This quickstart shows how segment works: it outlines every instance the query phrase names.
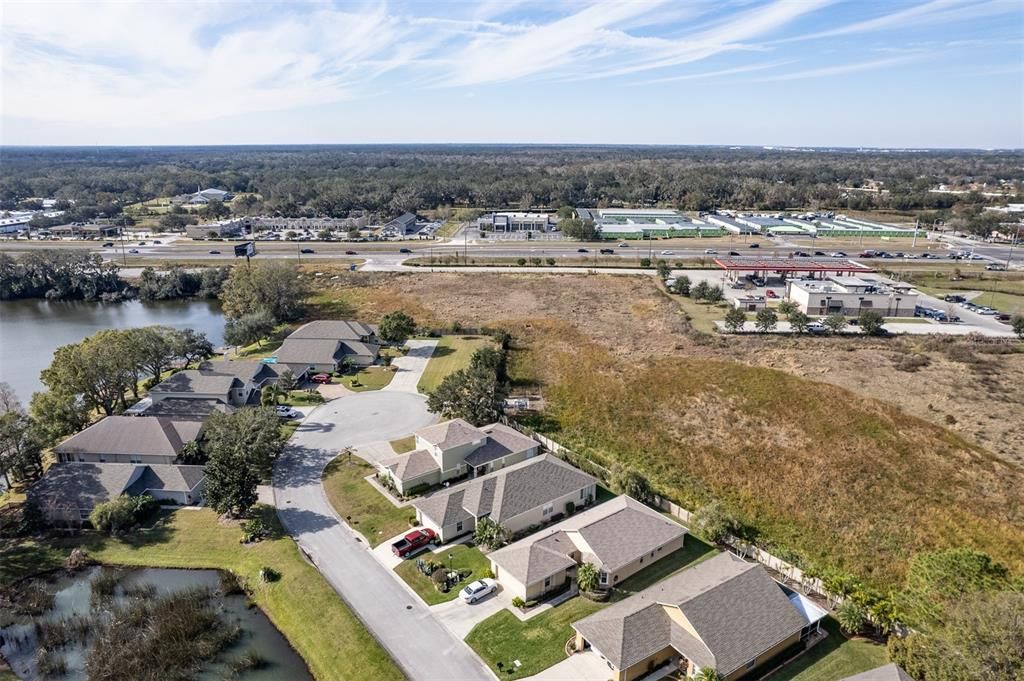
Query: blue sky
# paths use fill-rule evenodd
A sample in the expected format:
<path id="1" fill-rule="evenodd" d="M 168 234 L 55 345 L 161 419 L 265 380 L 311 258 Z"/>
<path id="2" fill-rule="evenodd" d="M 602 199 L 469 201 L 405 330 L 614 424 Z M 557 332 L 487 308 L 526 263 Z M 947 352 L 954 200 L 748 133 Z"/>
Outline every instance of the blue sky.
<path id="1" fill-rule="evenodd" d="M 142 3 L 8 2 L 0 13 L 0 144 L 218 144 L 480 142 L 1024 148 L 1024 4 L 1018 0 L 649 0 L 622 2 L 487 2 L 303 3 Z"/>

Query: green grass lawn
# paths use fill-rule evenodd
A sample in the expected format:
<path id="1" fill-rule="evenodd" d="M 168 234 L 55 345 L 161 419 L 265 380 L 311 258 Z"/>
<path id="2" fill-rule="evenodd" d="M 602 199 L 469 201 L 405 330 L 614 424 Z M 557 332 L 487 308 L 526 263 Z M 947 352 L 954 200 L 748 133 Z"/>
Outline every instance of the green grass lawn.
<path id="1" fill-rule="evenodd" d="M 10 579 L 13 573 L 11 558 L 19 561 L 14 569 L 54 567 L 68 553 L 73 545 L 82 544 L 93 557 L 107 564 L 177 568 L 215 568 L 233 571 L 251 589 L 251 598 L 269 617 L 306 662 L 316 679 L 363 678 L 400 679 L 404 677 L 390 658 L 317 571 L 304 560 L 293 541 L 279 535 L 254 545 L 240 544 L 241 531 L 236 523 L 221 522 L 210 509 L 173 511 L 150 528 L 119 540 L 96 535 L 68 540 L 55 540 L 53 547 L 23 541 L 21 547 L 0 549 L 0 577 Z M 265 565 L 281 573 L 280 581 L 264 584 L 259 578 L 259 571 Z M 276 525 L 276 516 L 271 509 L 266 518 Z"/>
<path id="2" fill-rule="evenodd" d="M 451 373 L 467 366 L 473 353 L 479 348 L 491 345 L 493 341 L 487 336 L 442 336 L 435 349 L 418 384 L 418 390 L 422 393 L 428 393 L 437 388 L 445 377 Z"/>
<path id="3" fill-rule="evenodd" d="M 357 392 L 373 390 L 378 390 L 388 385 L 396 373 L 388 367 L 378 366 L 372 366 L 361 370 L 354 374 L 345 376 L 338 381 L 336 381 Z M 353 384 L 358 380 L 358 385 Z"/>
<path id="4" fill-rule="evenodd" d="M 290 406 L 305 406 L 322 404 L 324 400 L 320 394 L 314 390 L 310 391 L 306 390 L 291 390 L 288 394 L 287 398 L 280 403 Z"/>
<path id="5" fill-rule="evenodd" d="M 574 634 L 570 624 L 599 610 L 606 605 L 577 596 L 523 623 L 505 608 L 475 626 L 465 640 L 501 679 L 518 679 L 535 674 L 565 659 L 564 644 Z M 497 663 L 502 663 L 505 670 L 514 668 L 513 660 L 519 660 L 522 665 L 511 674 L 497 671 Z"/>
<path id="6" fill-rule="evenodd" d="M 415 450 L 415 435 L 411 435 L 406 437 L 393 440 L 389 443 L 396 454 L 402 454 Z"/>
<path id="7" fill-rule="evenodd" d="M 433 560 L 441 563 L 447 567 L 449 563 L 448 554 L 453 555 L 450 563 L 453 570 L 471 569 L 472 573 L 465 581 L 466 583 L 489 576 L 490 562 L 477 547 L 460 544 L 440 553 L 433 554 L 428 552 L 418 554 L 415 558 L 404 561 L 395 568 L 395 572 L 429 605 L 433 605 L 453 600 L 458 596 L 459 588 L 455 588 L 445 594 L 437 590 L 430 578 L 422 574 L 416 567 L 416 558 Z"/>
<path id="8" fill-rule="evenodd" d="M 770 676 L 766 681 L 833 681 L 889 663 L 885 646 L 863 639 L 848 639 L 840 632 L 838 624 L 830 617 L 822 622 L 830 635 L 802 657 Z"/>
<path id="9" fill-rule="evenodd" d="M 630 595 L 659 581 L 670 574 L 713 556 L 718 552 L 713 547 L 694 537 L 687 537 L 683 548 L 673 553 L 622 582 L 609 603 L 596 603 L 580 596 L 574 598 L 525 622 L 521 621 L 507 610 L 502 610 L 474 627 L 465 640 L 495 671 L 497 662 L 502 662 L 505 668 L 511 668 L 513 659 L 519 659 L 522 665 L 515 674 L 498 674 L 502 678 L 516 679 L 532 675 L 564 659 L 564 644 L 573 633 L 570 624 Z"/>
<path id="10" fill-rule="evenodd" d="M 241 348 L 238 353 L 238 358 L 242 359 L 253 360 L 273 356 L 283 343 L 283 340 L 269 341 L 266 340 Z"/>
<path id="11" fill-rule="evenodd" d="M 375 472 L 374 467 L 362 460 L 353 456 L 350 463 L 346 454 L 331 462 L 324 472 L 323 485 L 328 498 L 338 515 L 365 536 L 371 547 L 409 528 L 408 518 L 415 514 L 411 508 L 397 508 L 363 478 Z"/>

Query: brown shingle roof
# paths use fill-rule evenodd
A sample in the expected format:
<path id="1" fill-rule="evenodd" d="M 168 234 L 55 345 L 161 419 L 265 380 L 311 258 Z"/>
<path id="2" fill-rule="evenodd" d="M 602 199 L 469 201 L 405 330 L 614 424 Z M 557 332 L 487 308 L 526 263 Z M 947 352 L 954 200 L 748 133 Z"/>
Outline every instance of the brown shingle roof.
<path id="1" fill-rule="evenodd" d="M 485 439 L 486 435 L 482 430 L 473 426 L 461 418 L 456 418 L 423 428 L 415 432 L 416 436 L 443 450 L 452 449 L 476 441 Z"/>
<path id="2" fill-rule="evenodd" d="M 231 389 L 243 386 L 242 381 L 235 376 L 224 374 L 204 372 L 197 370 L 184 370 L 174 374 L 150 389 L 151 393 L 159 394 L 164 393 L 190 393 L 227 395 Z"/>
<path id="3" fill-rule="evenodd" d="M 90 509 L 96 505 L 110 500 L 124 493 L 141 494 L 149 490 L 158 490 L 190 492 L 201 482 L 205 474 L 202 466 L 190 466 L 118 463 L 89 463 L 67 462 L 53 464 L 43 477 L 29 489 L 28 496 L 42 507 L 61 506 L 77 509 Z"/>
<path id="4" fill-rule="evenodd" d="M 413 480 L 433 471 L 440 471 L 439 467 L 431 454 L 425 450 L 419 449 L 412 452 L 384 460 L 381 464 L 390 470 L 397 479 L 403 481 Z"/>
<path id="5" fill-rule="evenodd" d="M 868 671 L 841 679 L 840 681 L 913 681 L 912 677 L 896 664 L 892 663 Z"/>
<path id="6" fill-rule="evenodd" d="M 377 327 L 359 322 L 339 320 L 316 320 L 308 323 L 298 328 L 287 337 L 291 339 L 321 339 L 359 341 L 364 338 L 376 335 Z"/>
<path id="7" fill-rule="evenodd" d="M 466 463 L 472 466 L 478 466 L 507 456 L 524 452 L 539 446 L 538 442 L 503 424 L 495 423 L 476 429 L 486 434 L 487 438 L 482 446 L 465 457 Z"/>

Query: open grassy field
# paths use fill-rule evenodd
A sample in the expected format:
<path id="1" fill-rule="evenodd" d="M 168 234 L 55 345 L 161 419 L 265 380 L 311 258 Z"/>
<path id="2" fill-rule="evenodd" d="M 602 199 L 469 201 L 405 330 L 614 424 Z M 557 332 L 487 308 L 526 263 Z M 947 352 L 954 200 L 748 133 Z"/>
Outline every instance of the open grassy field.
<path id="1" fill-rule="evenodd" d="M 479 348 L 493 345 L 492 339 L 484 336 L 442 336 L 439 340 L 419 382 L 417 388 L 421 393 L 428 393 L 436 389 L 447 375 L 467 366 L 474 352 Z"/>
<path id="2" fill-rule="evenodd" d="M 388 367 L 378 366 L 370 366 L 362 369 L 350 375 L 346 375 L 338 381 L 343 384 L 351 390 L 358 392 L 372 390 L 378 390 L 388 385 L 396 373 Z"/>
<path id="3" fill-rule="evenodd" d="M 760 543 L 812 566 L 841 568 L 884 588 L 899 584 L 910 556 L 919 551 L 965 544 L 986 551 L 1017 570 L 1024 570 L 1024 472 L 1019 464 L 1024 445 L 1017 412 L 1024 401 L 1024 355 L 1008 344 L 922 337 L 903 339 L 830 338 L 722 338 L 696 333 L 677 307 L 647 277 L 501 273 L 354 276 L 329 293 L 354 310 L 409 309 L 421 323 L 460 322 L 507 328 L 515 338 L 510 367 L 517 390 L 542 393 L 548 407 L 537 425 L 551 435 L 608 463 L 620 462 L 646 473 L 659 489 L 691 508 L 714 496 L 724 498 L 760 537 Z M 921 367 L 899 368 L 906 355 L 924 356 Z"/>
<path id="4" fill-rule="evenodd" d="M 122 540 L 95 535 L 59 541 L 49 547 L 25 542 L 19 550 L 0 552 L 4 580 L 10 577 L 12 566 L 30 567 L 25 558 L 32 553 L 37 568 L 55 567 L 65 557 L 73 545 L 81 544 L 95 558 L 105 563 L 135 566 L 226 569 L 235 573 L 250 589 L 252 598 L 282 632 L 306 662 L 317 679 L 362 678 L 400 679 L 404 677 L 388 656 L 316 570 L 305 561 L 292 540 L 278 535 L 254 545 L 244 545 L 239 542 L 241 531 L 236 522 L 221 522 L 211 510 L 203 509 L 174 511 L 151 529 L 140 531 Z M 258 572 L 265 566 L 276 569 L 282 576 L 278 582 L 262 583 Z M 272 510 L 267 517 L 276 523 Z"/>
<path id="5" fill-rule="evenodd" d="M 340 456 L 329 464 L 324 473 L 323 486 L 329 500 L 338 515 L 365 537 L 372 547 L 410 527 L 407 519 L 415 513 L 411 508 L 397 508 L 364 479 L 376 470 L 371 465 L 356 457 Z"/>
<path id="6" fill-rule="evenodd" d="M 460 571 L 469 568 L 473 573 L 462 583 L 464 584 L 488 576 L 490 568 L 490 562 L 478 548 L 464 544 L 459 544 L 439 553 L 434 554 L 427 552 L 419 554 L 415 558 L 428 559 L 442 563 L 446 568 L 450 565 L 452 570 Z M 434 585 L 430 578 L 421 573 L 416 566 L 416 559 L 402 561 L 394 571 L 414 590 L 427 605 L 433 605 L 450 601 L 456 599 L 462 584 L 446 593 L 440 592 Z"/>

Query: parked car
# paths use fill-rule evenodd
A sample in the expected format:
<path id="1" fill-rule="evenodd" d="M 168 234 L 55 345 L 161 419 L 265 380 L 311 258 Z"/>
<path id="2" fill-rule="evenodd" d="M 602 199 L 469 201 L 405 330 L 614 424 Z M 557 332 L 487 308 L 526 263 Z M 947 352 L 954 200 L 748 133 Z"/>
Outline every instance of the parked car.
<path id="1" fill-rule="evenodd" d="M 494 592 L 497 588 L 497 584 L 495 580 L 491 578 L 484 578 L 470 583 L 461 590 L 459 595 L 462 601 L 466 603 L 471 604 Z"/>
<path id="2" fill-rule="evenodd" d="M 827 333 L 828 329 L 825 325 L 819 322 L 812 322 L 807 325 L 806 329 L 808 333 L 815 334 L 823 334 Z"/>
<path id="3" fill-rule="evenodd" d="M 845 252 L 837 251 L 838 252 L 834 252 L 830 253 L 830 257 L 837 258 L 844 258 L 848 256 Z"/>
<path id="4" fill-rule="evenodd" d="M 713 249 L 705 249 L 704 252 L 706 254 L 717 254 L 717 250 Z"/>
<path id="5" fill-rule="evenodd" d="M 436 541 L 436 533 L 432 530 L 428 528 L 413 531 L 407 534 L 401 539 L 391 545 L 392 551 L 398 558 L 405 558 L 422 548 L 423 548 Z"/>
<path id="6" fill-rule="evenodd" d="M 1004 271 L 1006 266 L 993 263 L 986 265 L 985 269 L 989 271 Z"/>
<path id="7" fill-rule="evenodd" d="M 670 250 L 662 250 L 660 254 L 663 255 L 674 255 L 674 251 Z"/>
<path id="8" fill-rule="evenodd" d="M 311 254 L 315 253 L 315 250 L 311 248 L 305 248 L 301 249 L 301 254 Z"/>
<path id="9" fill-rule="evenodd" d="M 774 291 L 770 289 L 766 291 L 766 297 L 769 298 L 773 299 L 778 298 L 778 296 Z"/>
<path id="10" fill-rule="evenodd" d="M 207 253 L 211 254 L 215 254 L 219 255 L 221 252 L 218 250 L 211 250 Z"/>
<path id="11" fill-rule="evenodd" d="M 400 248 L 398 253 L 406 254 L 410 254 L 412 253 L 411 249 L 407 248 Z"/>
<path id="12" fill-rule="evenodd" d="M 995 315 L 995 319 L 1001 322 L 1007 323 L 1011 321 L 1011 315 L 1004 313 L 999 313 Z"/>
<path id="13" fill-rule="evenodd" d="M 814 256 L 823 257 L 826 255 L 824 252 L 819 250 L 820 251 L 814 251 L 813 254 Z"/>
<path id="14" fill-rule="evenodd" d="M 310 379 L 312 382 L 322 384 L 329 384 L 331 381 L 331 376 L 326 373 L 320 373 L 312 376 Z"/>
<path id="15" fill-rule="evenodd" d="M 347 255 L 355 255 L 358 254 L 354 251 L 350 250 L 346 250 L 345 253 Z"/>
<path id="16" fill-rule="evenodd" d="M 280 405 L 275 407 L 275 412 L 277 416 L 284 418 L 292 419 L 300 417 L 301 415 L 297 410 L 285 405 Z"/>
<path id="17" fill-rule="evenodd" d="M 942 299 L 946 302 L 957 303 L 961 303 L 966 302 L 966 297 L 959 295 L 947 295 Z"/>

